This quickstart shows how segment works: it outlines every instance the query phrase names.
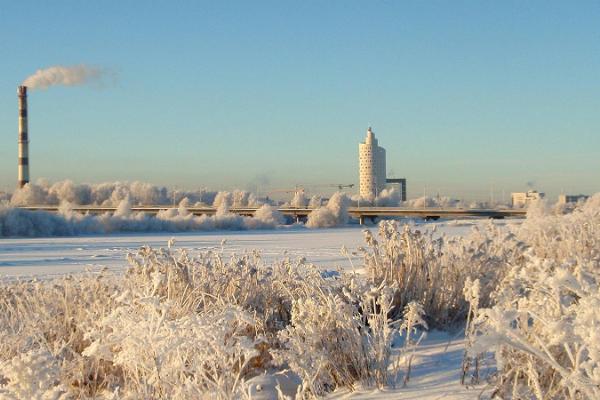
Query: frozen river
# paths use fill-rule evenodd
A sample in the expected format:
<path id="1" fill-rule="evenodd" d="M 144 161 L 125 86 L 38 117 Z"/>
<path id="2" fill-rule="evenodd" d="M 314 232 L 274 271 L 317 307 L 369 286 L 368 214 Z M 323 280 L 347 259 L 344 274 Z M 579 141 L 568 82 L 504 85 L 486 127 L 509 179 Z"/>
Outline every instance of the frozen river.
<path id="1" fill-rule="evenodd" d="M 120 234 L 108 235 L 69 237 L 0 239 L 0 279 L 31 276 L 51 276 L 81 272 L 87 269 L 97 270 L 105 267 L 112 270 L 119 270 L 126 267 L 126 253 L 134 252 L 145 244 L 154 247 L 166 247 L 168 239 L 175 238 L 176 247 L 184 247 L 192 251 L 221 250 L 222 240 L 226 240 L 224 247 L 225 254 L 240 253 L 256 249 L 260 251 L 265 261 L 277 259 L 303 257 L 309 262 L 331 269 L 338 267 L 350 268 L 350 260 L 341 254 L 341 247 L 346 246 L 350 252 L 364 244 L 363 227 L 355 226 L 340 228 L 310 230 L 298 226 L 271 230 L 170 233 Z M 435 224 L 442 231 L 452 234 L 463 234 L 469 231 L 475 222 L 468 222 L 457 224 L 443 222 Z M 357 266 L 361 265 L 360 259 L 355 258 L 353 262 Z M 425 224 L 421 227 L 430 227 L 434 224 Z M 376 231 L 376 226 L 368 228 Z"/>

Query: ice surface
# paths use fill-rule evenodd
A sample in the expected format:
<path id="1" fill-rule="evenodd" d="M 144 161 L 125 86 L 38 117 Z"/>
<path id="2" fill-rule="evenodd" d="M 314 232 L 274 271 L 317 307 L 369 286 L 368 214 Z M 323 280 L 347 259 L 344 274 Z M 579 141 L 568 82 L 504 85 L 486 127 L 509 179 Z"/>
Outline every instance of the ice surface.
<path id="1" fill-rule="evenodd" d="M 296 226 L 291 228 L 257 231 L 244 231 L 238 232 L 220 231 L 185 233 L 123 234 L 70 237 L 0 239 L 0 279 L 31 276 L 53 276 L 81 272 L 87 269 L 98 270 L 105 267 L 111 270 L 120 270 L 126 267 L 126 255 L 144 245 L 155 247 L 165 247 L 169 239 L 175 238 L 177 246 L 199 251 L 212 249 L 221 251 L 221 240 L 226 240 L 223 250 L 225 254 L 240 253 L 256 249 L 260 251 L 265 261 L 277 259 L 304 257 L 310 262 L 331 270 L 337 267 L 352 268 L 349 259 L 340 252 L 342 244 L 351 252 L 364 244 L 363 235 L 363 227 L 357 226 L 327 229 L 311 230 Z M 465 221 L 463 222 L 443 222 L 422 224 L 422 229 L 437 227 L 438 231 L 453 235 L 460 235 L 469 231 L 473 225 L 481 221 Z M 355 267 L 360 264 L 358 258 L 354 257 Z M 377 229 L 372 226 L 368 229 Z"/>

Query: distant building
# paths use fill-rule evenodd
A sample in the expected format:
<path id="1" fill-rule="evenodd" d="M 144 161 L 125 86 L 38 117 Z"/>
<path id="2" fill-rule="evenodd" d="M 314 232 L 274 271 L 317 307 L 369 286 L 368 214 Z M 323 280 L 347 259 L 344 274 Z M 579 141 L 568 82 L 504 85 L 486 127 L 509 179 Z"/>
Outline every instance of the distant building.
<path id="1" fill-rule="evenodd" d="M 395 185 L 399 186 L 399 189 L 401 197 L 401 201 L 405 202 L 406 200 L 407 202 L 407 191 L 406 178 L 386 178 L 386 183 L 391 185 Z"/>
<path id="2" fill-rule="evenodd" d="M 535 191 L 528 191 L 526 192 L 517 192 L 511 194 L 512 202 L 512 206 L 515 208 L 520 208 L 525 207 L 531 203 L 543 199 L 546 194 Z"/>
<path id="3" fill-rule="evenodd" d="M 559 204 L 578 203 L 578 202 L 587 200 L 590 196 L 581 194 L 577 195 L 572 195 L 560 194 L 558 198 L 558 202 Z"/>
<path id="4" fill-rule="evenodd" d="M 386 153 L 384 148 L 378 146 L 378 142 L 371 128 L 369 126 L 365 142 L 359 144 L 359 195 L 365 198 L 374 198 L 386 187 Z"/>

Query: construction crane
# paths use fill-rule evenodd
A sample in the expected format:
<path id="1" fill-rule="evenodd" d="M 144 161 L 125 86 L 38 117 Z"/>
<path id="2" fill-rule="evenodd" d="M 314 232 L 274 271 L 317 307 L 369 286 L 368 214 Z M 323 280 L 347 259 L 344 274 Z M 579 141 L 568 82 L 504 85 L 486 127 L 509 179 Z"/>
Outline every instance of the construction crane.
<path id="1" fill-rule="evenodd" d="M 356 185 L 354 184 L 334 184 L 329 186 L 337 186 L 339 190 L 343 190 L 343 188 L 352 188 Z"/>
<path id="2" fill-rule="evenodd" d="M 280 193 L 292 193 L 303 192 L 305 191 L 304 187 L 300 186 L 301 185 L 296 185 L 295 188 L 283 189 L 276 189 L 270 190 L 266 192 L 267 194 Z"/>
<path id="3" fill-rule="evenodd" d="M 318 187 L 334 187 L 339 189 L 337 190 L 342 190 L 345 188 L 351 188 L 355 186 L 355 184 L 344 184 L 336 183 L 334 184 L 304 184 L 301 186 L 306 186 L 315 188 Z"/>

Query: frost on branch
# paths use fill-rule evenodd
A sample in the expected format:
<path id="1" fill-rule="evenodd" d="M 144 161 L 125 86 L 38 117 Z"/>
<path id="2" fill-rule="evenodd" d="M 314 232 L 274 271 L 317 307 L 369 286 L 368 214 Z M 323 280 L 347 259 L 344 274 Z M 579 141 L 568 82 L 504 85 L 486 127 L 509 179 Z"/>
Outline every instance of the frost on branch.
<path id="1" fill-rule="evenodd" d="M 496 303 L 493 307 L 481 310 L 474 322 L 477 332 L 473 353 L 495 349 L 499 372 L 497 387 L 502 396 L 516 398 L 548 398 L 593 399 L 600 398 L 600 256 L 598 244 L 600 240 L 600 198 L 598 194 L 570 214 L 556 215 L 539 210 L 527 218 L 518 235 L 526 238 L 531 247 L 524 263 L 513 265 L 494 293 Z"/>
<path id="2" fill-rule="evenodd" d="M 466 317 L 469 306 L 463 295 L 463 284 L 468 279 L 479 279 L 481 283 L 481 303 L 488 306 L 490 300 L 490 295 L 505 272 L 507 264 L 518 262 L 525 246 L 523 242 L 518 241 L 512 233 L 491 223 L 483 228 L 476 227 L 471 234 L 464 237 L 448 237 L 438 234 L 433 230 L 418 231 L 406 225 L 402 227 L 395 221 L 382 221 L 379 225 L 378 233 L 376 237 L 369 231 L 365 231 L 366 248 L 362 249 L 365 267 L 373 284 L 378 285 L 384 282 L 389 285 L 395 284 L 397 288 L 394 298 L 395 313 L 398 317 L 406 305 L 413 301 L 422 304 L 430 325 L 436 327 L 445 327 L 462 322 Z"/>

